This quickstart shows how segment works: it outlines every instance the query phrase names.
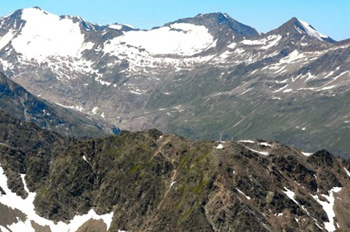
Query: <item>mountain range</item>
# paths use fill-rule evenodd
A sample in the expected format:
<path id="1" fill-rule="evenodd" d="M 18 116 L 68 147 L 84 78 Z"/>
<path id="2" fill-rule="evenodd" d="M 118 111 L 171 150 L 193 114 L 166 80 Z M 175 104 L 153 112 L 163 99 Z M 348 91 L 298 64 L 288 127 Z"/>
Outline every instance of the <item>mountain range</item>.
<path id="1" fill-rule="evenodd" d="M 24 232 L 191 231 L 329 231 L 349 231 L 350 187 L 350 115 L 349 66 L 350 40 L 337 41 L 319 32 L 307 22 L 294 18 L 268 33 L 262 33 L 222 13 L 200 14 L 194 17 L 181 19 L 150 30 L 143 30 L 117 23 L 106 25 L 93 24 L 77 16 L 58 16 L 36 7 L 18 10 L 0 19 L 0 232 Z"/>
<path id="2" fill-rule="evenodd" d="M 267 33 L 260 33 L 253 28 L 243 24 L 222 13 L 200 14 L 194 17 L 181 19 L 150 30 L 143 30 L 117 23 L 106 25 L 93 24 L 75 16 L 57 16 L 36 7 L 17 11 L 0 19 L 0 69 L 10 78 L 35 95 L 47 100 L 107 122 L 121 129 L 142 130 L 153 128 L 194 139 L 240 139 L 257 138 L 277 140 L 312 152 L 324 147 L 337 155 L 348 157 L 350 148 L 348 143 L 350 121 L 349 94 L 349 61 L 350 44 L 348 40 L 338 42 L 319 32 L 307 22 L 293 18 L 278 28 Z"/>

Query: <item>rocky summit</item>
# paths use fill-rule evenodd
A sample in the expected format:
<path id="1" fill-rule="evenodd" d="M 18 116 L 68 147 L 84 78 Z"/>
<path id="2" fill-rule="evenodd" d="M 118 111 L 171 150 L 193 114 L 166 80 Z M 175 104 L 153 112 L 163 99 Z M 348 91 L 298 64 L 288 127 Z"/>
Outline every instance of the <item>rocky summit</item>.
<path id="1" fill-rule="evenodd" d="M 68 231 L 226 231 L 350 231 L 349 212 L 350 162 L 334 156 L 327 151 L 321 150 L 312 154 L 273 141 L 253 140 L 242 140 L 237 142 L 209 141 L 192 141 L 153 129 L 146 132 L 133 132 L 123 131 L 120 135 L 96 139 L 67 139 L 56 133 L 44 130 L 31 123 L 25 123 L 0 110 L 0 231 L 64 232 Z"/>
<path id="2" fill-rule="evenodd" d="M 259 33 L 252 27 L 245 25 L 222 13 L 200 14 L 194 17 L 181 19 L 150 30 L 140 30 L 129 25 L 117 24 L 101 25 L 90 23 L 78 16 L 57 16 L 39 8 L 29 8 L 16 11 L 0 19 L 0 70 L 33 94 L 42 98 L 108 122 L 121 129 L 142 130 L 154 128 L 194 139 L 232 139 L 261 138 L 267 140 L 278 140 L 284 143 L 297 146 L 312 152 L 325 148 L 335 154 L 349 157 L 349 84 L 349 61 L 350 45 L 349 40 L 337 41 L 319 32 L 310 24 L 294 17 L 276 29 L 266 33 Z"/>

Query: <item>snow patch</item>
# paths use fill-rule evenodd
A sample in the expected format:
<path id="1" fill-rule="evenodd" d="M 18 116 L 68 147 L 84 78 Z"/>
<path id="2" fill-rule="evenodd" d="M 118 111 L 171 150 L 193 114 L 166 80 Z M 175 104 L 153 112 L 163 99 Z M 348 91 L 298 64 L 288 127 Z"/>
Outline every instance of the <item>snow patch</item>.
<path id="1" fill-rule="evenodd" d="M 297 60 L 305 57 L 305 55 L 301 53 L 300 53 L 296 50 L 293 51 L 293 52 L 288 55 L 288 56 L 281 59 L 280 62 L 281 63 L 285 63 L 289 64 Z"/>
<path id="2" fill-rule="evenodd" d="M 266 147 L 272 147 L 272 145 L 268 143 L 264 142 L 262 142 L 258 144 Z"/>
<path id="3" fill-rule="evenodd" d="M 249 143 L 253 144 L 256 143 L 252 140 L 240 140 L 237 142 L 242 143 Z"/>
<path id="4" fill-rule="evenodd" d="M 234 42 L 230 44 L 227 46 L 227 47 L 232 49 L 236 47 L 237 45 L 238 44 Z"/>
<path id="5" fill-rule="evenodd" d="M 172 181 L 169 187 L 171 188 L 176 182 L 177 181 L 173 181 L 173 183 Z"/>
<path id="6" fill-rule="evenodd" d="M 251 198 L 245 194 L 240 190 L 237 188 L 236 189 L 237 191 L 244 196 L 246 197 L 244 198 L 248 198 L 246 199 L 251 200 Z"/>
<path id="7" fill-rule="evenodd" d="M 142 95 L 142 93 L 132 90 L 128 91 L 132 94 L 138 95 Z"/>
<path id="8" fill-rule="evenodd" d="M 261 49 L 266 49 L 266 50 L 277 45 L 282 38 L 282 36 L 280 35 L 274 36 L 276 35 L 273 35 L 268 37 L 269 41 L 268 44 L 264 45 L 266 46 L 261 47 Z"/>
<path id="9" fill-rule="evenodd" d="M 344 169 L 347 175 L 350 177 L 350 173 L 349 170 L 344 167 Z"/>
<path id="10" fill-rule="evenodd" d="M 338 193 L 343 189 L 340 187 L 334 187 L 327 193 L 329 193 L 328 197 L 327 195 L 321 195 L 328 201 L 323 201 L 316 195 L 312 195 L 313 198 L 322 206 L 328 217 L 329 221 L 330 222 L 324 222 L 325 227 L 327 231 L 332 232 L 336 230 L 334 223 L 335 212 L 333 211 L 335 200 L 334 193 Z"/>
<path id="11" fill-rule="evenodd" d="M 11 232 L 9 230 L 2 226 L 0 226 L 0 231 L 3 232 Z"/>
<path id="12" fill-rule="evenodd" d="M 24 180 L 25 180 L 25 175 L 20 175 L 24 183 L 25 189 L 29 194 L 27 198 L 23 199 L 13 192 L 8 188 L 7 183 L 7 178 L 4 172 L 2 167 L 0 165 L 0 187 L 5 191 L 5 195 L 0 195 L 0 203 L 9 207 L 9 208 L 16 209 L 22 212 L 27 216 L 26 221 L 18 221 L 18 222 L 8 226 L 9 229 L 14 232 L 33 232 L 35 231 L 31 224 L 31 220 L 42 226 L 49 226 L 52 232 L 62 232 L 77 231 L 79 227 L 89 220 L 91 219 L 98 220 L 103 220 L 106 224 L 108 230 L 110 226 L 112 221 L 113 213 L 102 215 L 97 215 L 92 208 L 86 215 L 82 215 L 76 216 L 67 224 L 63 222 L 59 222 L 55 224 L 54 222 L 41 217 L 36 214 L 33 203 L 36 195 L 37 194 L 29 191 Z"/>
<path id="13" fill-rule="evenodd" d="M 20 53 L 29 60 L 33 58 L 39 62 L 43 61 L 50 56 L 69 56 L 74 57 L 78 56 L 82 46 L 84 45 L 84 36 L 81 32 L 79 23 L 74 23 L 72 19 L 66 18 L 61 19 L 59 16 L 51 14 L 36 8 L 31 8 L 27 9 L 23 9 L 22 18 L 26 22 L 22 29 L 20 34 L 11 42 L 15 50 Z"/>
<path id="14" fill-rule="evenodd" d="M 335 85 L 331 85 L 333 86 L 329 86 L 318 89 L 317 91 L 329 90 L 334 88 L 338 86 Z"/>
<path id="15" fill-rule="evenodd" d="M 98 107 L 94 107 L 92 110 L 93 115 L 94 114 L 98 114 L 97 113 L 99 109 Z"/>
<path id="16" fill-rule="evenodd" d="M 220 143 L 216 148 L 217 149 L 223 149 L 224 148 L 223 144 Z"/>
<path id="17" fill-rule="evenodd" d="M 287 89 L 282 92 L 284 93 L 288 93 L 293 91 L 293 89 Z"/>
<path id="18" fill-rule="evenodd" d="M 255 153 L 262 154 L 260 155 L 268 156 L 269 154 L 269 152 L 265 151 L 258 151 L 248 147 L 244 147 L 247 149 Z"/>
<path id="19" fill-rule="evenodd" d="M 308 35 L 322 41 L 325 39 L 329 38 L 329 37 L 320 33 L 313 28 L 309 23 L 302 21 L 298 19 L 298 20 L 303 26 L 303 27 Z"/>
<path id="20" fill-rule="evenodd" d="M 273 91 L 273 93 L 276 93 L 286 89 L 288 86 L 288 84 L 284 86 L 277 90 Z"/>
<path id="21" fill-rule="evenodd" d="M 107 26 L 109 27 L 108 28 L 119 30 L 121 30 L 123 26 L 124 25 L 116 24 L 111 24 Z"/>
<path id="22" fill-rule="evenodd" d="M 24 188 L 27 193 L 31 193 L 30 192 L 26 184 L 25 179 L 25 174 L 21 174 L 20 176 L 21 176 L 22 181 L 24 185 Z"/>
<path id="23" fill-rule="evenodd" d="M 110 86 L 112 83 L 105 81 L 104 81 L 100 79 L 102 76 L 101 74 L 97 74 L 97 77 L 95 77 L 95 81 L 100 83 L 102 85 Z"/>
<path id="24" fill-rule="evenodd" d="M 300 204 L 293 198 L 295 197 L 295 193 L 287 188 L 286 189 L 285 187 L 286 191 L 283 191 L 288 197 L 289 198 L 298 205 Z"/>
<path id="25" fill-rule="evenodd" d="M 302 152 L 301 152 L 303 155 L 308 157 L 312 155 L 314 153 Z"/>
<path id="26" fill-rule="evenodd" d="M 8 33 L 3 36 L 0 40 L 0 50 L 6 46 L 13 38 L 15 34 L 11 29 Z"/>
<path id="27" fill-rule="evenodd" d="M 84 111 L 84 108 L 81 106 L 69 106 L 58 103 L 54 103 L 60 106 L 65 108 L 70 109 L 76 110 L 82 112 Z M 48 115 L 50 115 L 49 112 Z M 38 97 L 40 97 L 39 95 Z"/>
<path id="28" fill-rule="evenodd" d="M 122 44 L 130 45 L 136 48 L 142 48 L 153 54 L 174 54 L 188 56 L 196 54 L 216 45 L 216 43 L 206 27 L 185 23 L 177 23 L 169 26 L 159 28 L 148 31 L 133 31 L 125 32 L 123 36 L 120 36 L 106 42 L 104 49 L 106 53 L 110 52 L 115 54 L 119 52 L 117 48 Z"/>
<path id="29" fill-rule="evenodd" d="M 242 44 L 247 45 L 253 46 L 262 45 L 264 45 L 259 48 L 266 50 L 272 47 L 277 45 L 278 43 L 282 38 L 282 36 L 280 35 L 271 35 L 266 38 L 259 40 L 245 40 L 241 41 Z"/>

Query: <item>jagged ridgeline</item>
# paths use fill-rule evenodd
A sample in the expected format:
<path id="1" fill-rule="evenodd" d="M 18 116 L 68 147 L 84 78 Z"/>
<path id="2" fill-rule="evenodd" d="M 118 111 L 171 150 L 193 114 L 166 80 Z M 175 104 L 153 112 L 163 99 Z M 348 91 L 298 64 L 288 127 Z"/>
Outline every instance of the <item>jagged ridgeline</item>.
<path id="1" fill-rule="evenodd" d="M 56 133 L 44 130 L 31 123 L 25 123 L 0 110 L 0 230 L 17 232 L 30 231 L 50 231 L 54 232 L 75 231 L 220 231 L 350 231 L 350 223 L 348 219 L 350 205 L 350 162 L 334 156 L 324 150 L 311 154 L 272 141 L 250 140 L 230 142 L 193 141 L 154 130 L 143 132 L 132 132 L 124 131 L 120 135 L 97 139 L 69 140 Z"/>

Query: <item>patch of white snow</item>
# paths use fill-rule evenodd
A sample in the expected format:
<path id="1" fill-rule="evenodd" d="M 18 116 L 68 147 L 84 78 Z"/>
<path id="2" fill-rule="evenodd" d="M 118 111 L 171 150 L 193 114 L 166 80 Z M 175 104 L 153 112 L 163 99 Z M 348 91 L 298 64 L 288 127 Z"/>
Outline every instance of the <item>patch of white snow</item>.
<path id="1" fill-rule="evenodd" d="M 223 149 L 224 148 L 223 144 L 220 143 L 216 148 L 217 149 Z"/>
<path id="2" fill-rule="evenodd" d="M 307 34 L 312 37 L 317 38 L 319 40 L 323 41 L 323 39 L 325 39 L 329 38 L 329 37 L 320 33 L 313 28 L 309 23 L 302 21 L 298 19 L 298 20 L 303 26 Z"/>
<path id="3" fill-rule="evenodd" d="M 347 175 L 350 177 L 350 173 L 349 170 L 344 167 L 344 169 Z"/>
<path id="4" fill-rule="evenodd" d="M 98 114 L 97 113 L 99 109 L 98 107 L 94 107 L 92 110 L 93 115 L 94 114 Z"/>
<path id="5" fill-rule="evenodd" d="M 240 190 L 237 188 L 236 189 L 237 191 L 244 196 L 246 197 L 244 198 L 248 198 L 246 199 L 251 200 L 251 198 L 245 194 Z"/>
<path id="6" fill-rule="evenodd" d="M 327 195 L 321 195 L 328 201 L 323 201 L 316 195 L 312 195 L 313 198 L 322 206 L 324 211 L 326 212 L 329 220 L 329 222 L 324 222 L 325 227 L 327 231 L 332 232 L 336 230 L 334 223 L 335 212 L 334 211 L 334 206 L 335 200 L 334 193 L 338 193 L 343 189 L 340 187 L 334 187 L 327 193 L 329 193 L 328 197 Z"/>
<path id="7" fill-rule="evenodd" d="M 303 155 L 308 157 L 312 155 L 314 153 L 302 152 L 301 152 Z"/>
<path id="8" fill-rule="evenodd" d="M 41 62 L 50 56 L 56 55 L 61 56 L 69 56 L 76 57 L 84 43 L 84 36 L 81 32 L 79 22 L 74 23 L 73 19 L 65 18 L 61 19 L 59 16 L 51 14 L 36 8 L 30 8 L 28 9 L 24 9 L 21 17 L 26 22 L 19 35 L 14 39 L 12 41 L 12 45 L 14 49 L 28 59 L 34 58 L 39 62 Z"/>
<path id="9" fill-rule="evenodd" d="M 7 178 L 4 172 L 2 167 L 0 165 L 0 187 L 5 191 L 6 195 L 0 195 L 0 203 L 13 209 L 16 209 L 22 212 L 26 215 L 26 222 L 18 221 L 18 222 L 8 226 L 9 229 L 14 232 L 20 232 L 27 231 L 29 232 L 36 231 L 32 228 L 31 221 L 33 221 L 42 226 L 49 226 L 52 232 L 62 232 L 77 231 L 79 227 L 89 220 L 91 219 L 98 220 L 103 220 L 106 224 L 108 230 L 110 226 L 112 221 L 113 213 L 102 215 L 97 215 L 92 208 L 88 213 L 89 214 L 75 216 L 71 221 L 67 224 L 63 222 L 54 223 L 54 222 L 41 217 L 36 214 L 33 203 L 36 195 L 36 193 L 30 192 L 26 186 L 24 179 L 25 179 L 25 175 L 21 175 L 25 185 L 25 189 L 30 193 L 26 199 L 23 199 L 9 189 L 7 185 Z"/>
<path id="10" fill-rule="evenodd" d="M 105 52 L 114 54 L 118 54 L 119 50 L 115 50 L 120 47 L 120 44 L 125 44 L 130 45 L 136 48 L 144 48 L 149 52 L 155 54 L 174 54 L 188 56 L 196 54 L 216 45 L 216 43 L 206 27 L 187 23 L 176 23 L 169 26 L 159 28 L 147 31 L 133 31 L 125 32 L 123 36 L 117 37 L 105 43 Z"/>
<path id="11" fill-rule="evenodd" d="M 256 143 L 252 140 L 240 140 L 237 142 L 242 143 L 249 143 L 253 144 Z"/>

